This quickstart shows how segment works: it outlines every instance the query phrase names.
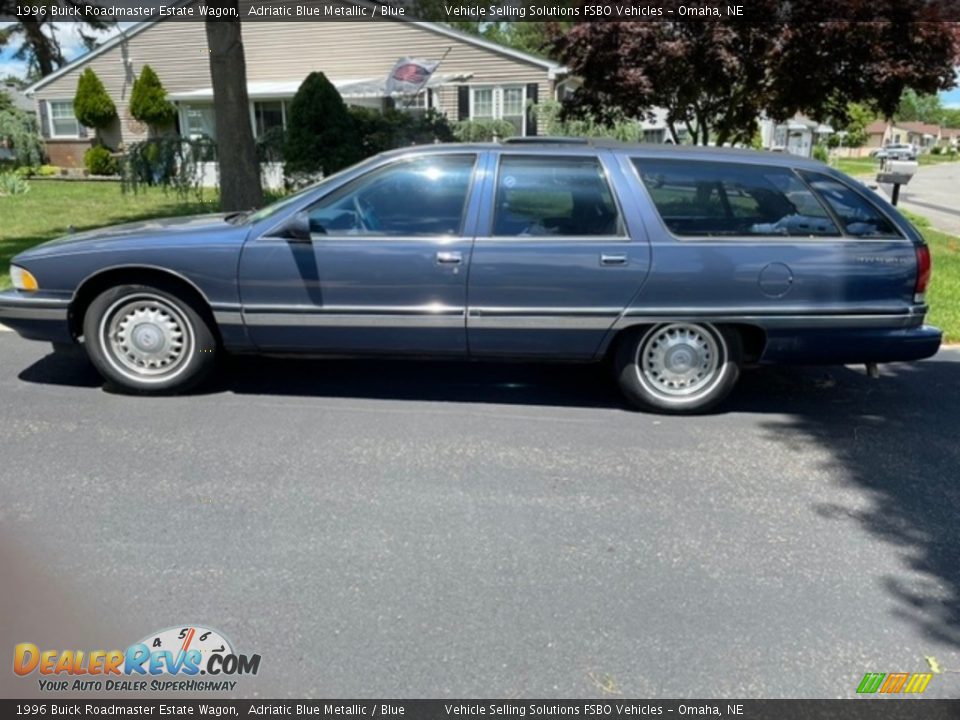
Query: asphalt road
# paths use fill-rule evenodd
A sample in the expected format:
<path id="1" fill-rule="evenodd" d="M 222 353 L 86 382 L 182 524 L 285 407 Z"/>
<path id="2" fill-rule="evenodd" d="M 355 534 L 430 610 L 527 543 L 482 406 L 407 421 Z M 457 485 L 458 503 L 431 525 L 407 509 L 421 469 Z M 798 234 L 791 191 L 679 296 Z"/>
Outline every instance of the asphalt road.
<path id="1" fill-rule="evenodd" d="M 936 165 L 921 167 L 908 184 L 901 187 L 899 206 L 929 219 L 933 228 L 955 235 L 960 235 L 960 203 L 958 203 L 958 187 L 960 187 L 960 161 Z M 888 198 L 891 196 L 892 186 L 882 185 L 881 187 Z"/>
<path id="2" fill-rule="evenodd" d="M 931 655 L 947 670 L 960 670 L 960 442 L 960 351 L 911 366 L 885 366 L 881 380 L 869 380 L 859 368 L 750 370 L 724 412 L 688 420 L 628 412 L 605 375 L 593 367 L 373 361 L 234 361 L 204 395 L 150 400 L 107 394 L 85 362 L 47 356 L 46 347 L 0 332 L 0 650 L 9 660 L 13 643 L 27 641 L 54 648 L 122 648 L 158 629 L 194 622 L 220 629 L 241 652 L 262 654 L 261 674 L 239 680 L 236 696 L 400 697 L 851 697 L 864 672 L 922 671 Z M 35 676 L 23 680 L 0 672 L 3 696 L 39 695 Z M 957 697 L 960 673 L 934 676 L 926 695 Z"/>

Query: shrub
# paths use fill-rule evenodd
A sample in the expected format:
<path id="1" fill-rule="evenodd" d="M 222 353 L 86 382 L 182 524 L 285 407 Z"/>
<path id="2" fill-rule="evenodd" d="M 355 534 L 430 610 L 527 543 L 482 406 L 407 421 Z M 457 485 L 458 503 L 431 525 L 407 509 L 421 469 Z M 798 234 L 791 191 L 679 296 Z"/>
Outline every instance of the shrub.
<path id="1" fill-rule="evenodd" d="M 92 68 L 87 68 L 80 76 L 73 104 L 75 116 L 82 125 L 100 130 L 108 126 L 117 118 L 116 108 L 114 103 L 107 93 L 103 84 Z"/>
<path id="2" fill-rule="evenodd" d="M 166 189 L 173 189 L 183 200 L 192 193 L 198 200 L 203 200 L 202 163 L 216 160 L 216 146 L 210 138 L 185 138 L 173 133 L 169 133 L 129 145 L 119 167 L 123 190 L 136 192 L 146 186 L 160 186 Z"/>
<path id="3" fill-rule="evenodd" d="M 15 172 L 5 172 L 0 174 L 0 196 L 17 195 L 25 194 L 29 191 L 30 187 L 29 183 Z"/>
<path id="4" fill-rule="evenodd" d="M 445 116 L 433 110 L 422 113 L 410 113 L 391 108 L 383 112 L 370 108 L 354 107 L 349 109 L 358 138 L 359 155 L 357 159 L 362 159 L 387 150 L 418 144 L 427 144 L 437 142 L 450 142 L 456 138 Z"/>
<path id="5" fill-rule="evenodd" d="M 457 123 L 453 129 L 454 136 L 462 142 L 484 142 L 511 137 L 515 134 L 515 127 L 510 123 L 503 120 L 465 120 Z"/>
<path id="6" fill-rule="evenodd" d="M 177 115 L 176 107 L 166 99 L 166 92 L 159 78 L 149 65 L 144 65 L 138 78 L 134 83 L 131 93 L 129 107 L 131 115 L 138 120 L 154 127 L 161 127 L 171 124 Z"/>
<path id="7" fill-rule="evenodd" d="M 939 155 L 943 153 L 943 148 L 940 146 L 935 146 L 931 148 L 931 154 L 934 155 Z"/>
<path id="8" fill-rule="evenodd" d="M 285 173 L 289 175 L 318 173 L 330 174 L 351 164 L 359 158 L 356 129 L 346 106 L 337 90 L 321 72 L 313 72 L 304 80 L 290 104 L 287 122 L 287 135 L 284 147 Z"/>
<path id="9" fill-rule="evenodd" d="M 115 175 L 118 170 L 118 163 L 116 159 L 106 147 L 100 145 L 89 148 L 85 153 L 84 158 L 85 166 L 91 175 L 99 175 L 104 176 Z"/>
<path id="10" fill-rule="evenodd" d="M 829 161 L 829 152 L 827 146 L 821 143 L 819 143 L 814 146 L 812 155 L 814 159 L 825 163 Z"/>
<path id="11" fill-rule="evenodd" d="M 38 132 L 35 120 L 24 112 L 14 109 L 0 112 L 0 142 L 4 143 L 13 153 L 15 166 L 37 166 L 43 161 L 45 153 L 43 143 Z"/>

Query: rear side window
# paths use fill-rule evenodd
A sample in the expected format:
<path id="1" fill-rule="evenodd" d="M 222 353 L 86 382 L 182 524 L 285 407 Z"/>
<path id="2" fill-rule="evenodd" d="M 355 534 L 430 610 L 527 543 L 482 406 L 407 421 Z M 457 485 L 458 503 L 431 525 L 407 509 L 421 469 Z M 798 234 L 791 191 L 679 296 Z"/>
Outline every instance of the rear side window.
<path id="1" fill-rule="evenodd" d="M 590 157 L 502 156 L 500 163 L 497 185 L 493 231 L 494 236 L 561 236 L 574 237 L 623 235 L 623 229 L 619 212 L 601 164 L 597 158 Z"/>
<path id="2" fill-rule="evenodd" d="M 789 168 L 728 163 L 675 160 L 633 159 L 634 164 L 663 221 L 673 234 L 680 236 L 741 236 L 835 237 L 841 234 L 824 207 L 805 184 Z"/>
<path id="3" fill-rule="evenodd" d="M 841 223 L 846 234 L 858 237 L 871 238 L 896 238 L 903 237 L 890 220 L 864 198 L 849 187 L 829 177 L 815 173 L 803 172 L 803 176 L 810 185 L 830 207 Z"/>

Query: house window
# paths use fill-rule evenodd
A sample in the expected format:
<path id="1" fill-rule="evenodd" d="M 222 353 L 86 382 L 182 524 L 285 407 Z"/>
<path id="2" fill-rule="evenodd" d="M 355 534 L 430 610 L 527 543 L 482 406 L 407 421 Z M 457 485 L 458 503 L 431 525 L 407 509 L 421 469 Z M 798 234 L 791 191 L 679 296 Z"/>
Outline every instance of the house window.
<path id="1" fill-rule="evenodd" d="M 205 137 L 216 138 L 214 109 L 212 105 L 188 105 L 182 106 L 182 127 L 188 137 L 195 139 Z"/>
<path id="2" fill-rule="evenodd" d="M 471 98 L 470 115 L 471 119 L 486 120 L 503 120 L 513 125 L 515 135 L 521 136 L 525 134 L 526 126 L 526 90 L 524 86 L 492 87 L 477 87 L 471 88 Z"/>
<path id="3" fill-rule="evenodd" d="M 516 135 L 524 135 L 525 107 L 525 89 L 522 85 L 518 87 L 506 87 L 501 90 L 502 96 L 502 119 L 510 123 L 514 126 Z"/>
<path id="4" fill-rule="evenodd" d="M 471 118 L 480 119 L 492 119 L 495 117 L 494 112 L 494 88 L 472 88 Z"/>
<path id="5" fill-rule="evenodd" d="M 254 102 L 254 131 L 256 137 L 260 137 L 273 128 L 281 128 L 285 127 L 285 110 L 283 101 L 277 100 L 275 101 L 260 101 Z"/>
<path id="6" fill-rule="evenodd" d="M 395 100 L 395 107 L 400 110 L 411 112 L 423 112 L 427 110 L 431 107 L 431 91 L 426 89 L 414 95 L 410 95 L 404 96 Z"/>
<path id="7" fill-rule="evenodd" d="M 50 119 L 50 133 L 52 137 L 79 137 L 79 124 L 74 114 L 73 103 L 69 101 L 49 101 Z"/>

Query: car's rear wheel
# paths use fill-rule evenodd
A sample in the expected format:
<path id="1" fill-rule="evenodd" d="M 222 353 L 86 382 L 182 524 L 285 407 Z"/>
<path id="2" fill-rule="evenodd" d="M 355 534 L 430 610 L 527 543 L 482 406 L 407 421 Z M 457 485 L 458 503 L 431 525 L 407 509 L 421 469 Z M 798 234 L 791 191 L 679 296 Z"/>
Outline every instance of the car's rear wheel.
<path id="1" fill-rule="evenodd" d="M 143 285 L 124 285 L 109 289 L 95 298 L 84 315 L 84 343 L 93 364 L 114 388 L 129 392 L 157 394 L 183 392 L 194 387 L 208 375 L 215 363 L 217 351 L 216 338 L 200 307 L 195 301 L 179 295 L 174 289 Z"/>
<path id="2" fill-rule="evenodd" d="M 736 331 L 706 323 L 671 322 L 637 330 L 624 338 L 618 348 L 615 359 L 616 374 L 622 392 L 633 404 L 642 409 L 679 414 L 701 412 L 711 409 L 724 400 L 737 382 L 743 355 L 741 338 Z"/>

